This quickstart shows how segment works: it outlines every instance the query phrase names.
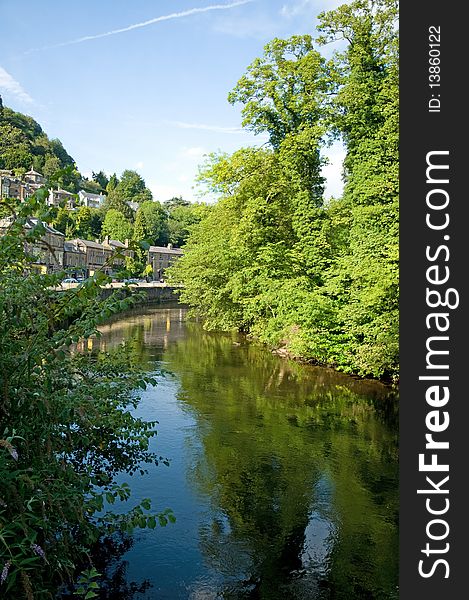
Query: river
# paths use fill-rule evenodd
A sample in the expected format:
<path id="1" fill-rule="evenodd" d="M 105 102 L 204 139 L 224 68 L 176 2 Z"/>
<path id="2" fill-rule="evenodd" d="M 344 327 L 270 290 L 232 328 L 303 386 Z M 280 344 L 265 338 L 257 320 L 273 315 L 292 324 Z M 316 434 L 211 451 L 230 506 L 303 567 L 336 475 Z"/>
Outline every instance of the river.
<path id="1" fill-rule="evenodd" d="M 185 320 L 185 310 L 179 307 L 146 307 L 121 316 L 101 328 L 102 336 L 93 343 L 104 349 L 131 340 L 139 360 L 157 375 L 158 385 L 144 391 L 137 413 L 142 417 L 160 421 L 152 449 L 170 460 L 170 466 L 154 466 L 146 476 L 129 478 L 136 499 L 151 498 L 156 509 L 172 508 L 177 518 L 175 525 L 136 532 L 132 547 L 124 554 L 120 574 L 127 584 L 146 581 L 138 598 L 165 600 L 258 599 L 348 600 L 397 598 L 398 560 L 398 527 L 397 397 L 389 388 L 376 382 L 360 381 L 328 369 L 299 364 L 277 356 L 240 335 L 205 332 L 199 323 Z"/>

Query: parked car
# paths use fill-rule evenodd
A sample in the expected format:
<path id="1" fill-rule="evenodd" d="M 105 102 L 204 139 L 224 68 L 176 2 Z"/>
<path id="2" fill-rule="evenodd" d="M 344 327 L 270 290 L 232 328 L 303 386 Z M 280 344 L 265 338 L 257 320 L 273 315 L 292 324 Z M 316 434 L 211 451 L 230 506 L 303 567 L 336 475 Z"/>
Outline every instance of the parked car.
<path id="1" fill-rule="evenodd" d="M 64 278 L 66 279 L 62 280 L 62 283 L 79 283 L 79 281 L 75 278 Z"/>

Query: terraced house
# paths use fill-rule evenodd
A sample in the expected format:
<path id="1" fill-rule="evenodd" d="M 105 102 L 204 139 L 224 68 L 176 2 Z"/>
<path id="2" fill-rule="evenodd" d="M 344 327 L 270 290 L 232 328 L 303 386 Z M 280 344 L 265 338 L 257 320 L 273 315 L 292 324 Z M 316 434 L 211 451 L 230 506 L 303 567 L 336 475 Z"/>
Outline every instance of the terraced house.
<path id="1" fill-rule="evenodd" d="M 151 246 L 148 250 L 148 263 L 152 266 L 153 276 L 153 280 L 158 280 L 164 277 L 165 270 L 176 260 L 182 256 L 183 250 L 179 248 L 173 248 L 172 244 L 168 244 L 166 247 L 156 246 Z"/>
<path id="2" fill-rule="evenodd" d="M 94 275 L 99 270 L 109 275 L 112 271 L 111 258 L 113 252 L 110 247 L 106 247 L 98 241 L 93 241 L 77 238 L 68 241 L 67 246 L 70 255 L 73 253 L 81 253 L 84 259 L 81 264 L 85 263 L 85 272 L 83 273 L 86 277 Z M 67 255 L 67 261 L 69 261 L 71 256 Z"/>
<path id="3" fill-rule="evenodd" d="M 33 243 L 25 245 L 25 249 L 28 254 L 34 257 L 34 261 L 31 265 L 31 269 L 44 273 L 53 273 L 63 270 L 64 266 L 64 247 L 65 235 L 48 224 L 43 222 L 36 218 L 30 217 L 25 224 L 25 230 L 31 230 L 39 225 L 43 228 L 44 232 L 40 239 Z M 13 217 L 7 217 L 0 220 L 0 235 L 4 234 L 6 230 L 13 223 Z"/>

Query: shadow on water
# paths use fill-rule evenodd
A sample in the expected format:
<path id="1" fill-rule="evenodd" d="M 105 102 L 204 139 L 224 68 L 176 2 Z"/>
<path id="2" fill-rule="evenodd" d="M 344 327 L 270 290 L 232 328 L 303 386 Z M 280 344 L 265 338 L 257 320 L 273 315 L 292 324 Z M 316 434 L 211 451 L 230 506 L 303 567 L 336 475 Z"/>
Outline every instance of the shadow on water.
<path id="1" fill-rule="evenodd" d="M 174 526 L 137 535 L 132 548 L 125 550 L 126 567 L 117 578 L 124 587 L 131 580 L 148 580 L 152 587 L 138 590 L 140 599 L 267 599 L 344 600 L 397 598 L 398 534 L 397 398 L 394 391 L 379 383 L 354 379 L 329 369 L 299 364 L 276 356 L 239 335 L 204 332 L 199 323 L 184 321 L 184 309 L 162 308 L 136 310 L 102 327 L 102 337 L 94 343 L 103 349 L 132 340 L 136 358 L 150 369 L 165 369 L 173 374 L 159 377 L 159 386 L 144 393 L 138 414 L 160 421 L 157 450 L 174 460 L 169 470 L 154 469 L 148 477 L 131 481 L 138 497 L 152 497 L 155 506 L 172 506 L 178 519 Z M 131 598 L 115 590 L 115 598 Z"/>
<path id="2" fill-rule="evenodd" d="M 93 559 L 93 565 L 101 576 L 99 580 L 100 586 L 96 598 L 100 600 L 135 600 L 146 596 L 152 586 L 148 579 L 138 582 L 128 580 L 127 572 L 129 564 L 127 560 L 123 560 L 124 555 L 132 548 L 134 541 L 132 537 L 127 534 L 116 534 L 116 535 L 102 539 L 92 548 L 91 555 Z M 61 593 L 60 599 L 65 600 L 77 599 L 73 587 Z"/>

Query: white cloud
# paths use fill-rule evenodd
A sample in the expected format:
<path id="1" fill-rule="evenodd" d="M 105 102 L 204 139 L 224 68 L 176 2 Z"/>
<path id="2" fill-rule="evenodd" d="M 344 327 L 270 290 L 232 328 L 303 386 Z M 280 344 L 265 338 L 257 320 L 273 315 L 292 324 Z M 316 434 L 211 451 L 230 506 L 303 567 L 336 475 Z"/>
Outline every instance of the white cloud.
<path id="1" fill-rule="evenodd" d="M 114 35 L 149 26 L 164 21 L 187 17 L 196 14 L 212 11 L 226 10 L 254 2 L 256 0 L 237 0 L 227 4 L 216 4 L 204 7 L 194 8 L 179 12 L 157 17 L 121 28 L 98 34 L 87 35 L 76 39 L 67 41 L 60 43 L 39 48 L 31 49 L 27 53 L 48 49 L 55 48 L 77 44 Z"/>
<path id="2" fill-rule="evenodd" d="M 32 97 L 26 92 L 18 81 L 13 78 L 5 69 L 0 66 L 0 91 L 4 91 L 24 103 L 28 103 L 29 104 L 33 103 Z"/>
<path id="3" fill-rule="evenodd" d="M 185 147 L 180 151 L 180 156 L 184 158 L 195 159 L 197 160 L 202 159 L 207 152 L 204 147 Z"/>
<path id="4" fill-rule="evenodd" d="M 141 161 L 140 161 L 136 163 L 135 166 L 136 169 L 143 169 L 144 165 L 145 164 Z"/>
<path id="5" fill-rule="evenodd" d="M 184 129 L 193 129 L 216 132 L 218 133 L 235 134 L 245 134 L 248 132 L 240 127 L 227 127 L 210 125 L 206 124 L 196 123 L 190 123 L 179 121 L 168 121 L 165 123 Z"/>
<path id="6" fill-rule="evenodd" d="M 302 13 L 314 3 L 309 0 L 301 0 L 300 2 L 292 3 L 283 5 L 280 11 L 280 14 L 285 17 L 290 18 L 298 15 Z"/>

